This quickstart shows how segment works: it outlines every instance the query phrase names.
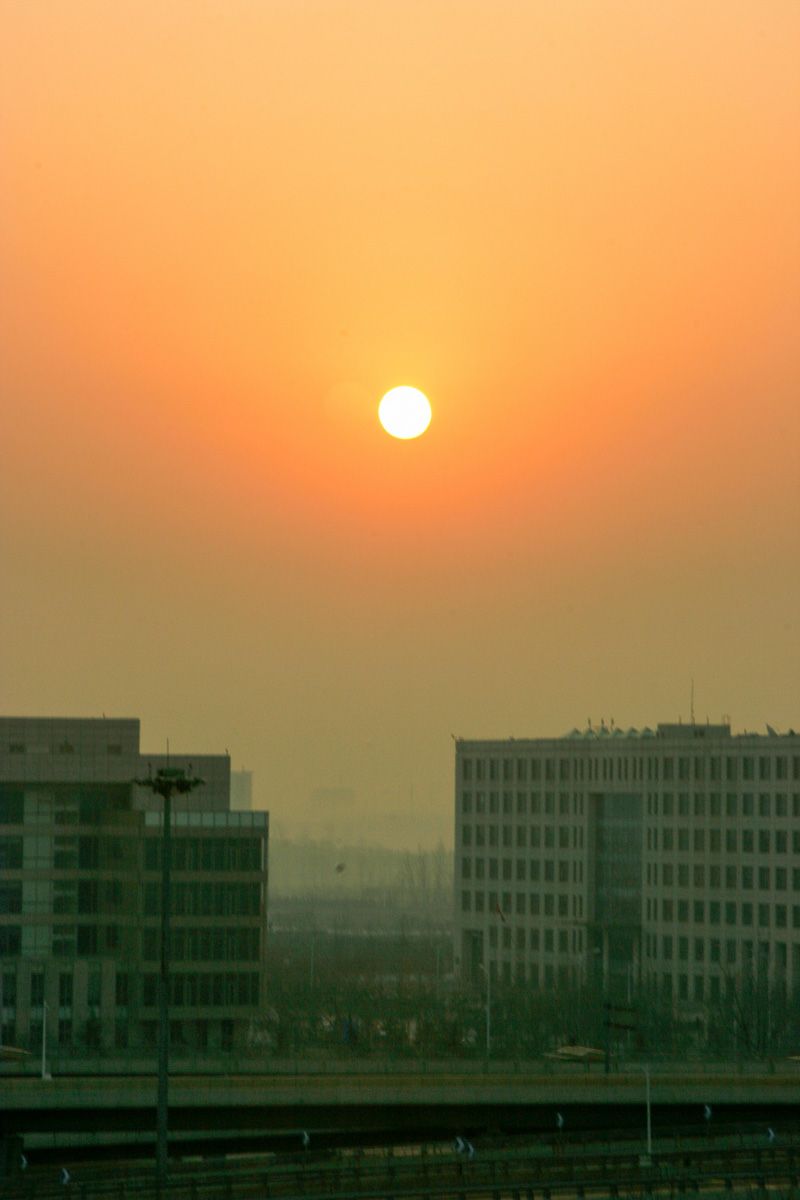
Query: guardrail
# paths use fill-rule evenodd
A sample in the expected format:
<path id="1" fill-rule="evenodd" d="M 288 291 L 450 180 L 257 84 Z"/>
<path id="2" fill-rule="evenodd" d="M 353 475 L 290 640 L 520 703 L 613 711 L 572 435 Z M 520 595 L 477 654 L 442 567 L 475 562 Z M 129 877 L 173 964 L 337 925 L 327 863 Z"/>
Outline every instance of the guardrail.
<path id="1" fill-rule="evenodd" d="M 685 1195 L 719 1185 L 720 1194 L 729 1195 L 743 1184 L 763 1187 L 781 1183 L 791 1192 L 797 1188 L 800 1165 L 800 1142 L 777 1145 L 719 1145 L 657 1151 L 646 1161 L 639 1149 L 565 1156 L 554 1142 L 547 1153 L 531 1154 L 531 1147 L 456 1155 L 451 1151 L 412 1155 L 353 1154 L 324 1162 L 297 1157 L 289 1163 L 261 1164 L 230 1162 L 217 1169 L 206 1163 L 176 1165 L 160 1193 L 152 1167 L 100 1168 L 81 1179 L 79 1172 L 65 1183 L 55 1169 L 41 1169 L 0 1187 L 1 1200 L 144 1200 L 159 1194 L 163 1200 L 244 1200 L 249 1197 L 276 1200 L 409 1200 L 419 1197 L 462 1198 L 479 1194 L 498 1200 L 548 1200 L 568 1194 L 580 1200 L 588 1195 L 613 1197 L 622 1193 Z"/>

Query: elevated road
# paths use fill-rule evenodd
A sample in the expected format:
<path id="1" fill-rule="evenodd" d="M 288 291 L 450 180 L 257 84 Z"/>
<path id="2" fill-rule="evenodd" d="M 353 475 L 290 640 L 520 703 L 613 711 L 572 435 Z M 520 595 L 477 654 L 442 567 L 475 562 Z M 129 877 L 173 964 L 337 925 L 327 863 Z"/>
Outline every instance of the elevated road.
<path id="1" fill-rule="evenodd" d="M 174 1075 L 170 1081 L 170 1128 L 175 1131 L 199 1130 L 382 1129 L 416 1128 L 427 1120 L 443 1133 L 474 1123 L 536 1126 L 536 1112 L 542 1113 L 542 1127 L 551 1125 L 555 1108 L 593 1113 L 600 1124 L 605 1124 L 604 1110 L 640 1109 L 644 1102 L 644 1077 L 641 1070 L 610 1074 L 575 1072 L 540 1074 L 422 1074 Z M 2 1126 L 6 1132 L 105 1131 L 138 1130 L 152 1127 L 157 1087 L 153 1076 L 57 1076 L 48 1081 L 35 1077 L 2 1078 Z M 651 1075 L 651 1098 L 654 1110 L 672 1106 L 684 1110 L 696 1105 L 779 1108 L 800 1104 L 800 1075 L 795 1071 L 757 1074 L 676 1072 Z"/>

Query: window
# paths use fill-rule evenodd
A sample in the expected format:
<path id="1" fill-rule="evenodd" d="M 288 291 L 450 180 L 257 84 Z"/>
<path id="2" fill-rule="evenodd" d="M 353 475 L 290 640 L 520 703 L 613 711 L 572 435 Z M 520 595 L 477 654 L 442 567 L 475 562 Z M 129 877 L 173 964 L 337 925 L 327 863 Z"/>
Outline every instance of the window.
<path id="1" fill-rule="evenodd" d="M 128 1005 L 129 1001 L 129 974 L 122 972 L 116 974 L 115 989 L 115 1002 L 117 1007 L 124 1007 Z M 469 895 L 469 893 L 464 894 Z"/>
<path id="2" fill-rule="evenodd" d="M 44 999 L 44 974 L 40 971 L 36 971 L 31 974 L 30 981 L 30 1000 L 32 1008 L 42 1006 Z"/>

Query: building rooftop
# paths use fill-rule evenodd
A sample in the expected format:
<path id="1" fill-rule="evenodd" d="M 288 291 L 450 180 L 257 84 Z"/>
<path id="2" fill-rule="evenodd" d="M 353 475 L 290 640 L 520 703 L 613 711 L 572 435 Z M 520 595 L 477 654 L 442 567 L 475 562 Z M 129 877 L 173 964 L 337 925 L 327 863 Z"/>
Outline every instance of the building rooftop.
<path id="1" fill-rule="evenodd" d="M 683 723 L 659 723 L 655 730 L 647 726 L 641 728 L 631 727 L 624 729 L 601 720 L 600 725 L 593 725 L 590 721 L 584 729 L 574 728 L 564 735 L 562 740 L 643 739 L 651 738 L 668 739 L 702 738 L 714 739 L 732 737 L 730 723 L 711 724 Z M 797 737 L 796 730 L 790 729 L 783 733 L 776 731 L 771 725 L 766 724 L 766 734 L 755 734 L 748 731 L 732 736 L 743 737 Z"/>

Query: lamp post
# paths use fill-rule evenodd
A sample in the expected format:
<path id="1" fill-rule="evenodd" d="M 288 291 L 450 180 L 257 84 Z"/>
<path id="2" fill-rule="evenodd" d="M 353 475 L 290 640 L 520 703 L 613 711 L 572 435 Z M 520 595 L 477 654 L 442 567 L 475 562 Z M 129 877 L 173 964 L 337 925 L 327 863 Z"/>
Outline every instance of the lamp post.
<path id="1" fill-rule="evenodd" d="M 42 1031 L 41 1054 L 41 1080 L 46 1081 L 53 1077 L 47 1072 L 46 1065 L 47 1018 L 48 1006 L 46 1000 L 43 1000 L 42 1013 Z"/>
<path id="2" fill-rule="evenodd" d="M 167 1135 L 168 1131 L 169 997 L 170 884 L 171 880 L 171 800 L 173 791 L 183 795 L 202 785 L 204 780 L 187 773 L 183 768 L 159 768 L 145 779 L 133 780 L 135 785 L 146 788 L 163 799 L 162 847 L 161 866 L 161 939 L 158 999 L 159 1020 L 158 1025 L 157 1131 L 156 1161 L 159 1184 L 166 1178 L 168 1159 Z"/>
<path id="3" fill-rule="evenodd" d="M 650 1165 L 652 1161 L 652 1135 L 651 1112 L 650 1079 L 650 1070 L 649 1065 L 642 1067 L 645 1077 L 646 1126 L 646 1153 L 644 1165 Z"/>
<path id="4" fill-rule="evenodd" d="M 487 1067 L 489 1062 L 491 1050 L 491 970 L 481 962 L 478 967 L 484 974 L 486 981 L 485 1027 L 485 1036 Z"/>

